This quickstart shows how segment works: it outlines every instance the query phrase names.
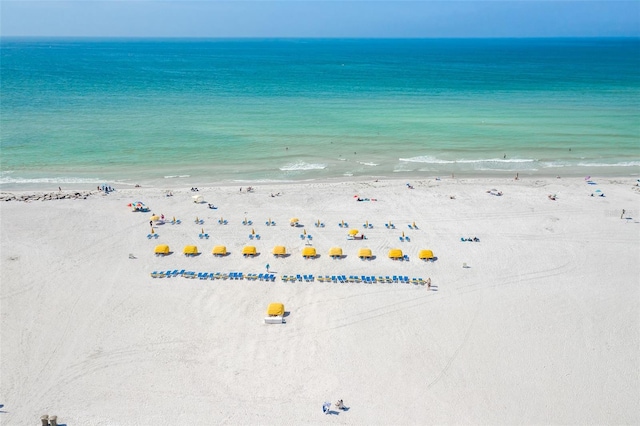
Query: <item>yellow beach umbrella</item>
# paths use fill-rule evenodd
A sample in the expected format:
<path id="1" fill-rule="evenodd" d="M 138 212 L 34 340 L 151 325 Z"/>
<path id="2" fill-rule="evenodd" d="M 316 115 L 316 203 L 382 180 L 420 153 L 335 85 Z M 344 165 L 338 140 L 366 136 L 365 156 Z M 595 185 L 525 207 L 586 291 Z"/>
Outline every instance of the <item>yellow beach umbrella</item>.
<path id="1" fill-rule="evenodd" d="M 204 230 L 205 229 L 201 228 L 201 233 L 204 234 Z"/>
<path id="2" fill-rule="evenodd" d="M 369 223 L 368 224 L 368 219 L 365 223 L 366 227 L 368 227 Z"/>
<path id="3" fill-rule="evenodd" d="M 286 254 L 286 248 L 283 246 L 275 246 L 273 250 L 273 254 L 276 256 L 285 256 Z"/>
<path id="4" fill-rule="evenodd" d="M 252 227 L 252 231 L 251 231 L 253 235 L 255 235 L 255 231 Z"/>
<path id="5" fill-rule="evenodd" d="M 358 234 L 359 232 L 359 230 L 355 229 L 351 229 L 348 233 L 350 234 L 348 235 L 354 236 Z"/>
<path id="6" fill-rule="evenodd" d="M 394 259 L 402 258 L 403 256 L 402 250 L 398 249 L 391 249 L 389 252 L 388 257 Z"/>
<path id="7" fill-rule="evenodd" d="M 412 223 L 413 228 L 416 228 L 416 224 L 415 221 L 413 222 Z"/>
<path id="8" fill-rule="evenodd" d="M 151 230 L 151 234 L 155 234 L 154 228 L 152 226 Z"/>
<path id="9" fill-rule="evenodd" d="M 199 222 L 199 219 L 196 215 L 195 221 L 196 223 Z"/>
<path id="10" fill-rule="evenodd" d="M 432 250 L 424 249 L 419 251 L 419 258 L 422 259 L 433 259 L 434 257 L 433 251 Z"/>
<path id="11" fill-rule="evenodd" d="M 405 234 L 403 230 L 402 235 L 402 237 L 405 237 Z"/>
<path id="12" fill-rule="evenodd" d="M 303 234 L 306 235 L 307 234 L 306 229 L 303 229 Z"/>
<path id="13" fill-rule="evenodd" d="M 160 217 L 156 215 L 152 215 L 154 216 L 151 216 L 150 220 L 155 221 L 156 221 L 160 220 Z"/>

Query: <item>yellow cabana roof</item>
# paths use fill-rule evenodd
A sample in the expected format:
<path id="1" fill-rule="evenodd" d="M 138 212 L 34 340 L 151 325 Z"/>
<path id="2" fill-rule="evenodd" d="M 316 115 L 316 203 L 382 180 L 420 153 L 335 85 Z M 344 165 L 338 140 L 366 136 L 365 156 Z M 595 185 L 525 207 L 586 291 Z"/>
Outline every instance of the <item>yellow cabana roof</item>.
<path id="1" fill-rule="evenodd" d="M 291 217 L 290 222 L 295 223 L 295 222 L 299 222 L 299 219 L 297 218 L 292 218 Z"/>
<path id="2" fill-rule="evenodd" d="M 365 248 L 361 248 L 358 252 L 358 257 L 363 257 L 370 258 L 372 257 L 372 253 L 371 249 Z"/>
<path id="3" fill-rule="evenodd" d="M 341 256 L 343 255 L 343 251 L 342 248 L 338 247 L 334 247 L 329 250 L 329 255 L 332 256 Z"/>
<path id="4" fill-rule="evenodd" d="M 425 249 L 419 251 L 419 258 L 422 259 L 432 259 L 434 256 L 432 250 Z"/>
<path id="5" fill-rule="evenodd" d="M 305 257 L 315 257 L 316 255 L 316 249 L 313 247 L 305 247 L 302 251 L 302 256 Z"/>
<path id="6" fill-rule="evenodd" d="M 154 216 L 151 216 L 150 220 L 155 221 L 156 221 L 160 220 L 160 217 L 156 215 L 152 215 Z"/>
<path id="7" fill-rule="evenodd" d="M 286 248 L 283 246 L 275 246 L 273 249 L 273 254 L 276 255 L 285 255 L 286 253 Z"/>
<path id="8" fill-rule="evenodd" d="M 189 245 L 187 246 L 185 246 L 183 250 L 183 254 L 198 254 L 198 251 L 197 246 Z"/>
<path id="9" fill-rule="evenodd" d="M 212 251 L 213 254 L 216 255 L 226 255 L 227 253 L 227 251 L 226 246 L 218 245 L 220 246 L 215 246 Z"/>
<path id="10" fill-rule="evenodd" d="M 245 246 L 244 248 L 243 246 L 242 253 L 244 255 L 256 255 L 257 251 L 255 246 Z"/>
<path id="11" fill-rule="evenodd" d="M 282 303 L 272 303 L 268 305 L 267 311 L 267 315 L 270 316 L 283 316 L 285 311 L 284 306 Z"/>
<path id="12" fill-rule="evenodd" d="M 402 258 L 403 256 L 402 250 L 398 249 L 391 249 L 389 252 L 388 257 L 391 258 Z"/>
<path id="13" fill-rule="evenodd" d="M 349 235 L 354 236 L 358 234 L 359 232 L 360 231 L 356 229 L 352 229 L 348 231 Z"/>
<path id="14" fill-rule="evenodd" d="M 154 253 L 157 254 L 165 254 L 163 255 L 169 254 L 170 250 L 168 245 L 164 244 L 160 245 L 157 245 L 154 250 Z"/>

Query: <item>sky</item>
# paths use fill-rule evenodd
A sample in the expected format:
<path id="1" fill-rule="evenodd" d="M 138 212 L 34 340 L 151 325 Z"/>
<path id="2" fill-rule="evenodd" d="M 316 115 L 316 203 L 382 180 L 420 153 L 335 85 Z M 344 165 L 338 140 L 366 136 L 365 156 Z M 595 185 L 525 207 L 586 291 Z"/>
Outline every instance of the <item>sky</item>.
<path id="1" fill-rule="evenodd" d="M 640 1 L 596 0 L 589 1 L 519 0 L 504 1 L 496 0 L 426 0 L 412 1 L 390 0 L 375 1 L 365 0 L 250 0 L 221 1 L 217 0 L 75 0 L 71 1 L 49 0 L 0 0 L 0 36 L 65 37 L 126 37 L 257 38 L 386 38 L 511 37 L 640 37 Z"/>

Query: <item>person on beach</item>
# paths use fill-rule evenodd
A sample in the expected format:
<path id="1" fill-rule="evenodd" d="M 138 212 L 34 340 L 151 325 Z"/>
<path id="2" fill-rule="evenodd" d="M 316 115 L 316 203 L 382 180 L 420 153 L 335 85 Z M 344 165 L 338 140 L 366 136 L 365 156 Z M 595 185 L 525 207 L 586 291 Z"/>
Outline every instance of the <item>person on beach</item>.
<path id="1" fill-rule="evenodd" d="M 426 280 L 427 288 L 429 291 L 431 287 L 431 279 L 430 277 Z"/>
<path id="2" fill-rule="evenodd" d="M 153 222 L 151 219 L 149 223 L 150 223 L 150 226 L 153 226 Z"/>
<path id="3" fill-rule="evenodd" d="M 266 264 L 266 271 L 268 274 L 270 266 L 269 264 Z"/>
<path id="4" fill-rule="evenodd" d="M 620 218 L 622 219 L 626 211 L 624 210 L 626 209 L 622 209 L 622 212 Z"/>
<path id="5" fill-rule="evenodd" d="M 335 403 L 336 408 L 341 409 L 339 410 L 344 410 L 345 408 L 342 398 Z"/>

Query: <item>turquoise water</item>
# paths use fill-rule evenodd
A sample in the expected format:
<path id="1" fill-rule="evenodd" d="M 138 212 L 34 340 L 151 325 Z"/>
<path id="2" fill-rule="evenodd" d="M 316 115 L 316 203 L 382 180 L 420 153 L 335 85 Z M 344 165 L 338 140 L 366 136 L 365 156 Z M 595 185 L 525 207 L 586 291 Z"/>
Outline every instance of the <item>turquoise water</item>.
<path id="1" fill-rule="evenodd" d="M 2 39 L 1 44 L 0 187 L 6 189 L 28 185 L 114 182 L 181 185 L 243 181 L 288 181 L 369 176 L 418 178 L 450 174 L 484 176 L 507 174 L 636 176 L 640 169 L 640 39 L 345 40 L 60 40 Z"/>

